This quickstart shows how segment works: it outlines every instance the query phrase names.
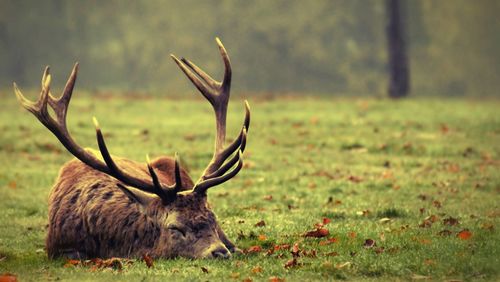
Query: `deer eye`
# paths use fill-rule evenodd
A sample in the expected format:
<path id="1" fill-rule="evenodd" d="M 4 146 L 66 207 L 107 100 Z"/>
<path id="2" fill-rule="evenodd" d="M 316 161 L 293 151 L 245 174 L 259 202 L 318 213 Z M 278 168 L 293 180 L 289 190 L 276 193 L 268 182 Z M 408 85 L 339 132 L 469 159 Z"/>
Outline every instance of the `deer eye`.
<path id="1" fill-rule="evenodd" d="M 184 230 L 176 226 L 170 226 L 166 228 L 175 233 L 177 233 L 183 236 L 184 238 L 186 234 Z"/>

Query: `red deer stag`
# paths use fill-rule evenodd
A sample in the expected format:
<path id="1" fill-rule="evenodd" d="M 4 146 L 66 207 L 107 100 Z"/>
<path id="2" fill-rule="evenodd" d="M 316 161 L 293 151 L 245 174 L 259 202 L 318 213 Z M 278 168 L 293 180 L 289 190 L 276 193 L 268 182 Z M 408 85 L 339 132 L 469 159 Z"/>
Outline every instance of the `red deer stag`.
<path id="1" fill-rule="evenodd" d="M 61 169 L 49 198 L 49 224 L 46 247 L 49 258 L 64 257 L 82 259 L 96 257 L 139 257 L 145 254 L 155 257 L 169 258 L 179 256 L 193 258 L 229 258 L 233 252 L 239 251 L 223 232 L 207 202 L 207 190 L 234 177 L 242 167 L 242 154 L 245 148 L 247 133 L 250 121 L 249 104 L 245 101 L 246 113 L 242 129 L 237 138 L 225 148 L 226 118 L 231 82 L 231 67 L 228 55 L 220 40 L 216 39 L 225 67 L 223 82 L 216 81 L 187 59 L 171 56 L 185 74 L 210 103 L 215 111 L 216 127 L 215 150 L 211 161 L 198 181 L 194 183 L 179 163 L 178 158 L 162 157 L 144 164 L 110 155 L 96 119 L 94 118 L 98 146 L 102 159 L 91 150 L 82 148 L 74 140 L 67 129 L 66 116 L 78 71 L 78 63 L 74 67 L 61 96 L 56 99 L 50 92 L 51 75 L 47 66 L 42 78 L 42 90 L 37 102 L 27 101 L 14 82 L 15 92 L 22 106 L 35 115 L 43 125 L 53 133 L 67 150 L 77 158 L 66 163 Z M 54 114 L 49 114 L 48 105 L 53 109 Z"/>

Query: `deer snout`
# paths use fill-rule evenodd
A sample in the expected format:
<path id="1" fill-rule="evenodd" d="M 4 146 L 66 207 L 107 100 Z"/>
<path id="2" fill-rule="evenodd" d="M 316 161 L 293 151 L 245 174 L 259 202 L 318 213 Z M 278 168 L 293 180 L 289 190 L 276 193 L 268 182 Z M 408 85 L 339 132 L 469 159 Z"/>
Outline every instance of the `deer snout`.
<path id="1" fill-rule="evenodd" d="M 205 253 L 205 258 L 227 259 L 231 258 L 231 256 L 232 256 L 230 252 L 225 246 L 221 244 L 217 244 L 217 245 L 210 247 Z"/>

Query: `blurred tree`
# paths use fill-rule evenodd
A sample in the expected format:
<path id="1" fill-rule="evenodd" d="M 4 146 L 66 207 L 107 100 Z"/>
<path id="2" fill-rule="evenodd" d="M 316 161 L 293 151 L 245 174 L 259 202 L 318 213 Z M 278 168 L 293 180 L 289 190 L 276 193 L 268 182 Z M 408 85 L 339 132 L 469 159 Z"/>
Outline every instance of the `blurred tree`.
<path id="1" fill-rule="evenodd" d="M 400 0 L 386 0 L 386 7 L 388 19 L 387 32 L 388 47 L 389 69 L 390 76 L 389 89 L 389 96 L 393 98 L 398 98 L 406 96 L 409 90 L 409 69 L 407 52 L 406 47 L 407 43 L 406 41 L 405 14 Z"/>
<path id="2" fill-rule="evenodd" d="M 296 92 L 333 93 L 383 96 L 388 89 L 387 71 L 388 67 L 387 36 L 384 29 L 387 21 L 386 1 L 376 0 L 321 0 L 304 2 L 300 0 L 183 0 L 98 0 L 76 1 L 52 0 L 41 1 L 25 0 L 0 0 L 0 88 L 10 88 L 13 80 L 25 87 L 38 87 L 43 66 L 51 64 L 55 87 L 64 83 L 73 63 L 78 60 L 82 65 L 78 81 L 79 89 L 136 91 L 163 94 L 192 92 L 192 88 L 169 58 L 170 52 L 189 58 L 216 77 L 220 77 L 223 69 L 213 39 L 220 36 L 229 51 L 234 67 L 234 94 L 243 91 L 285 93 Z M 498 0 L 469 1 L 399 0 L 407 6 L 408 58 L 411 62 L 411 83 L 412 95 L 499 95 L 500 51 L 500 21 L 496 20 L 500 5 Z"/>

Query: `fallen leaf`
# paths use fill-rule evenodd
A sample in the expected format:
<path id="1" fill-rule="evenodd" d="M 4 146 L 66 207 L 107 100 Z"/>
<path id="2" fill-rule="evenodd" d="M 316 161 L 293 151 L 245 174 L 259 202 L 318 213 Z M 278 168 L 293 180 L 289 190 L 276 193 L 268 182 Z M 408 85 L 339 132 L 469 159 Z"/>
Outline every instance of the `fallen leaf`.
<path id="1" fill-rule="evenodd" d="M 285 280 L 284 278 L 276 277 L 277 276 L 273 276 L 269 278 L 269 282 L 284 282 Z"/>
<path id="2" fill-rule="evenodd" d="M 328 218 L 324 217 L 322 221 L 324 225 L 325 225 L 331 222 L 332 221 Z"/>
<path id="3" fill-rule="evenodd" d="M 295 243 L 293 247 L 292 248 L 292 252 L 291 250 L 292 257 L 296 258 L 300 256 L 300 251 L 298 243 Z"/>
<path id="4" fill-rule="evenodd" d="M 230 274 L 230 277 L 233 279 L 238 279 L 240 277 L 240 273 L 238 272 L 234 272 Z"/>
<path id="5" fill-rule="evenodd" d="M 454 218 L 450 216 L 450 217 L 443 220 L 443 225 L 447 225 L 451 226 L 458 225 L 459 223 L 458 219 Z"/>
<path id="6" fill-rule="evenodd" d="M 440 129 L 440 130 L 443 134 L 447 134 L 449 131 L 449 127 L 445 124 L 441 124 Z"/>
<path id="7" fill-rule="evenodd" d="M 494 225 L 492 223 L 486 222 L 482 224 L 481 227 L 481 228 L 486 230 L 493 231 L 494 229 Z"/>
<path id="8" fill-rule="evenodd" d="M 309 231 L 304 234 L 303 237 L 309 237 L 318 238 L 325 237 L 329 235 L 329 230 L 324 228 L 318 228 L 315 230 Z"/>
<path id="9" fill-rule="evenodd" d="M 326 240 L 320 241 L 319 244 L 321 246 L 328 245 L 333 243 L 337 243 L 338 241 L 338 239 L 334 237 L 330 238 L 329 238 Z"/>
<path id="10" fill-rule="evenodd" d="M 258 236 L 258 240 L 261 241 L 266 241 L 267 240 L 267 236 L 263 234 L 261 234 Z"/>
<path id="11" fill-rule="evenodd" d="M 339 254 L 340 253 L 334 251 L 332 252 L 326 253 L 325 256 L 338 256 Z"/>
<path id="12" fill-rule="evenodd" d="M 249 247 L 246 251 L 246 253 L 257 253 L 262 251 L 262 247 L 257 245 Z"/>
<path id="13" fill-rule="evenodd" d="M 357 236 L 358 235 L 354 232 L 349 232 L 348 235 L 348 237 L 352 238 L 356 238 Z"/>
<path id="14" fill-rule="evenodd" d="M 465 229 L 461 231 L 457 234 L 457 237 L 461 239 L 462 240 L 468 240 L 472 237 L 472 233 L 467 229 Z"/>
<path id="15" fill-rule="evenodd" d="M 293 258 L 291 259 L 285 263 L 284 267 L 286 268 L 290 268 L 300 266 L 300 265 L 297 260 L 297 258 Z"/>
<path id="16" fill-rule="evenodd" d="M 154 266 L 153 260 L 148 254 L 144 254 L 142 257 L 144 262 L 145 262 L 148 268 L 150 268 Z"/>
<path id="17" fill-rule="evenodd" d="M 205 267 L 201 267 L 202 272 L 205 273 L 209 273 L 209 270 Z"/>
<path id="18" fill-rule="evenodd" d="M 354 183 L 359 183 L 363 181 L 363 179 L 357 176 L 352 175 L 348 177 L 348 180 Z"/>
<path id="19" fill-rule="evenodd" d="M 250 282 L 254 281 L 250 278 L 248 277 L 244 279 L 243 278 L 242 282 Z"/>
<path id="20" fill-rule="evenodd" d="M 271 195 L 267 195 L 263 197 L 264 200 L 271 201 L 273 198 L 273 196 Z"/>
<path id="21" fill-rule="evenodd" d="M 62 267 L 72 267 L 80 265 L 80 261 L 78 260 L 68 259 L 70 260 L 67 260 L 65 265 Z"/>
<path id="22" fill-rule="evenodd" d="M 376 244 L 375 240 L 371 239 L 366 239 L 363 245 L 365 249 L 366 248 L 371 248 L 375 246 L 376 246 Z"/>
<path id="23" fill-rule="evenodd" d="M 264 220 L 262 220 L 258 222 L 253 226 L 258 227 L 262 227 L 266 226 L 266 224 Z"/>
<path id="24" fill-rule="evenodd" d="M 17 282 L 17 276 L 11 273 L 6 272 L 0 275 L 0 282 Z"/>
<path id="25" fill-rule="evenodd" d="M 360 211 L 356 212 L 357 215 L 362 216 L 367 216 L 372 212 L 369 210 L 362 210 L 364 211 Z"/>
<path id="26" fill-rule="evenodd" d="M 8 187 L 12 189 L 16 189 L 17 187 L 17 182 L 13 180 L 8 183 Z"/>
<path id="27" fill-rule="evenodd" d="M 434 200 L 433 203 L 434 207 L 439 208 L 443 207 L 442 206 L 441 202 L 437 200 Z"/>

